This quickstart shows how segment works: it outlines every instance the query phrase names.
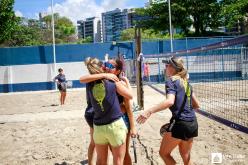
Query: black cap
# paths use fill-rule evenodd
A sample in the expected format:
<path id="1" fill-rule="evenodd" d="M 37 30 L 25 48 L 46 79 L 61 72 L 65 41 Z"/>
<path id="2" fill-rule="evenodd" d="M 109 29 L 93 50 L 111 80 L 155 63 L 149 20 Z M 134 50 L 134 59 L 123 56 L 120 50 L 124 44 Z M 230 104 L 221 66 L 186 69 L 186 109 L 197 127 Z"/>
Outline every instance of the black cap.
<path id="1" fill-rule="evenodd" d="M 169 59 L 163 60 L 161 61 L 166 64 L 171 64 L 176 70 L 177 71 L 181 71 L 181 68 L 178 66 L 177 65 L 175 61 L 174 61 L 176 57 L 172 56 L 174 57 L 170 57 Z"/>

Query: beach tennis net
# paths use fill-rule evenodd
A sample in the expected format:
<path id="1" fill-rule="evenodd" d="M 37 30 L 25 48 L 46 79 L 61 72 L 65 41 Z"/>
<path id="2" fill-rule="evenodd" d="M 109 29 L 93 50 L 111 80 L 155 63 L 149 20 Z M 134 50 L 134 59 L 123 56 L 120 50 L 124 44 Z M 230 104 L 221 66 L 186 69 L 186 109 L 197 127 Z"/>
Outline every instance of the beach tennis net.
<path id="1" fill-rule="evenodd" d="M 248 34 L 242 38 L 235 39 L 206 46 L 189 50 L 157 55 L 145 55 L 144 62 L 150 64 L 150 75 L 149 79 L 144 79 L 145 82 L 152 83 L 157 88 L 163 91 L 165 90 L 164 82 L 166 81 L 166 77 L 164 76 L 165 66 L 162 61 L 168 59 L 171 55 L 183 58 L 185 67 L 187 68 L 189 75 L 189 80 L 193 87 L 194 92 L 198 98 L 201 104 L 201 110 L 211 116 L 212 115 L 223 123 L 228 124 L 232 124 L 232 127 L 242 127 L 247 133 L 248 123 L 248 47 Z M 159 81 L 162 84 L 158 84 Z"/>

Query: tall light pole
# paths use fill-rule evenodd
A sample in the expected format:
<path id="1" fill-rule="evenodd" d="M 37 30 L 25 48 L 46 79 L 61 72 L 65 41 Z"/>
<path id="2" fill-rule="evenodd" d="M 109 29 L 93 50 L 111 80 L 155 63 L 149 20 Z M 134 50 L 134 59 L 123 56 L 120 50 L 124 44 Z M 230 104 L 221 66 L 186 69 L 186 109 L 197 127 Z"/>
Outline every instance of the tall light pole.
<path id="1" fill-rule="evenodd" d="M 57 71 L 56 66 L 56 59 L 55 44 L 55 39 L 54 24 L 54 17 L 53 4 L 53 0 L 51 0 L 51 4 L 52 18 L 52 30 L 53 44 L 53 60 L 54 64 L 53 62 L 54 68 L 54 73 L 53 71 L 54 75 L 53 76 L 57 75 L 56 74 L 56 69 Z M 56 83 L 55 85 L 55 89 L 57 89 Z"/>
<path id="2" fill-rule="evenodd" d="M 170 43 L 171 48 L 171 52 L 173 52 L 173 34 L 172 29 L 171 16 L 171 9 L 170 0 L 168 0 L 169 16 L 169 20 L 170 32 L 170 41 L 171 45 Z"/>

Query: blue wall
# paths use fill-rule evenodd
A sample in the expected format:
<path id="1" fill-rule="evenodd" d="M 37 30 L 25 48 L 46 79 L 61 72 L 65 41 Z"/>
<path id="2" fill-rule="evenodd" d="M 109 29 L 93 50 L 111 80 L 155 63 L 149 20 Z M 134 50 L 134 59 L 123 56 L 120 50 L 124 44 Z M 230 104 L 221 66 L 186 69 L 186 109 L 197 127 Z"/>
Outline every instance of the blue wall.
<path id="1" fill-rule="evenodd" d="M 104 59 L 104 55 L 107 53 L 112 57 L 117 55 L 118 51 L 122 54 L 124 54 L 126 58 L 135 58 L 135 44 L 132 42 L 123 42 L 121 43 L 117 43 L 117 45 L 112 45 L 112 43 L 106 43 L 84 44 L 56 45 L 56 63 L 72 62 L 83 61 L 87 56 L 96 57 L 100 59 Z M 44 64 L 53 63 L 53 58 L 52 45 L 48 46 L 37 46 L 27 47 L 5 48 L 0 48 L 0 66 L 18 65 L 37 64 Z M 189 49 L 212 43 L 215 43 L 226 39 L 228 38 L 222 38 L 200 39 L 192 39 L 188 38 L 183 40 L 174 40 L 173 43 L 174 47 L 174 51 Z M 142 42 L 142 51 L 144 55 L 153 54 L 166 53 L 170 52 L 170 40 L 160 40 L 158 41 L 146 41 Z"/>
<path id="2" fill-rule="evenodd" d="M 14 77 L 12 82 L 6 73 L 11 74 L 6 67 L 11 66 L 10 70 L 14 68 L 19 68 L 18 64 L 25 66 L 20 66 L 22 69 L 29 66 L 29 70 L 25 70 L 24 74 L 29 74 L 31 64 L 45 64 L 43 70 L 45 70 L 51 66 L 49 64 L 53 63 L 53 52 L 52 45 L 48 45 L 46 46 L 19 47 L 11 48 L 0 48 L 0 66 L 3 66 L 1 75 L 7 76 L 4 78 L 0 79 L 3 83 L 0 83 L 0 92 L 32 91 L 39 90 L 50 90 L 55 88 L 54 83 L 46 76 L 46 80 L 42 81 L 36 81 L 37 75 L 31 83 L 30 81 L 30 76 L 28 80 L 24 79 L 20 81 L 20 75 L 18 80 Z M 126 58 L 131 59 L 135 57 L 135 44 L 132 42 L 122 42 L 115 45 L 108 43 L 80 44 L 56 45 L 56 63 L 63 65 L 68 65 L 70 69 L 74 67 L 70 65 L 82 65 L 73 63 L 71 62 L 79 62 L 84 61 L 87 56 L 96 57 L 100 59 L 104 59 L 105 54 L 109 54 L 110 57 L 115 57 L 118 53 L 124 54 Z M 174 51 L 196 48 L 208 44 L 219 42 L 229 38 L 188 38 L 186 39 L 173 40 Z M 166 53 L 170 52 L 170 40 L 157 40 L 155 41 L 142 41 L 142 53 L 146 55 Z M 212 73 L 194 73 L 190 74 L 190 79 L 193 81 L 198 81 L 201 79 L 217 79 L 236 78 L 241 77 L 241 71 L 232 71 L 223 73 L 224 72 Z M 233 49 L 225 50 L 203 54 L 206 55 L 223 54 L 227 55 L 236 53 L 239 54 L 241 50 Z M 164 81 L 163 75 L 154 75 L 150 77 L 152 81 L 160 82 Z M 73 81 L 73 87 L 82 87 L 85 85 L 79 83 L 77 75 L 76 78 L 69 79 Z M 39 73 L 40 66 L 36 66 L 37 73 Z M 72 70 L 70 75 L 78 72 Z M 32 70 L 35 70 L 35 66 L 31 66 Z M 199 54 L 197 53 L 191 54 L 191 56 Z M 11 84 L 6 84 L 6 79 L 7 77 L 7 83 L 13 83 Z M 17 72 L 12 75 L 18 74 Z M 42 74 L 48 74 L 47 72 Z"/>

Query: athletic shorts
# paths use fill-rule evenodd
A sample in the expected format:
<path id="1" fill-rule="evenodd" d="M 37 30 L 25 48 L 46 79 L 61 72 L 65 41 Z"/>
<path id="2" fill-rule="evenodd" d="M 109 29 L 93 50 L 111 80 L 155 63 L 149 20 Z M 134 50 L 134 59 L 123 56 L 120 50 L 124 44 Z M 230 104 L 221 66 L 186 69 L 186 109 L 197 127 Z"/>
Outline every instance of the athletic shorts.
<path id="1" fill-rule="evenodd" d="M 197 119 L 196 119 L 192 121 L 176 120 L 170 132 L 172 133 L 172 137 L 183 140 L 187 140 L 186 141 L 190 139 L 190 138 L 197 137 L 198 135 L 198 126 Z"/>
<path id="2" fill-rule="evenodd" d="M 66 92 L 66 83 L 60 83 L 62 84 L 58 84 L 58 87 L 59 91 L 64 92 Z"/>
<path id="3" fill-rule="evenodd" d="M 95 143 L 100 145 L 109 144 L 114 147 L 120 146 L 121 145 L 125 143 L 127 134 L 127 128 L 123 120 L 123 118 L 121 118 L 111 123 L 106 125 L 102 125 L 100 126 L 94 125 L 94 128 L 93 139 Z"/>
<path id="4" fill-rule="evenodd" d="M 122 117 L 126 126 L 129 131 L 130 129 L 130 123 L 127 113 L 124 113 Z"/>

